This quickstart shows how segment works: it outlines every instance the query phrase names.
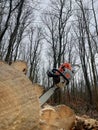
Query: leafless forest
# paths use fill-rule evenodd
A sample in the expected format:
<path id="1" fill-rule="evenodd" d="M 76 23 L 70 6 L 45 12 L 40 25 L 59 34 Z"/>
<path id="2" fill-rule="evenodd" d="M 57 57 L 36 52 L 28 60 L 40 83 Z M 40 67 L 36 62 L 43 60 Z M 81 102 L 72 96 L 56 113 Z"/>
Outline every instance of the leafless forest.
<path id="1" fill-rule="evenodd" d="M 79 64 L 80 68 L 71 83 L 61 91 L 57 91 L 50 100 L 51 104 L 68 104 L 78 112 L 88 112 L 92 114 L 91 110 L 93 110 L 93 116 L 96 109 L 98 112 L 98 12 L 98 0 L 50 0 L 48 4 L 44 3 L 44 1 L 40 0 L 0 0 L 0 59 L 10 64 L 14 61 L 19 60 L 25 60 L 28 64 L 28 76 L 33 83 L 37 82 L 41 84 L 46 88 L 50 87 L 52 84 L 52 80 L 48 78 L 46 73 L 47 69 L 58 68 L 59 65 L 64 62 L 69 62 L 74 65 L 75 64 Z"/>

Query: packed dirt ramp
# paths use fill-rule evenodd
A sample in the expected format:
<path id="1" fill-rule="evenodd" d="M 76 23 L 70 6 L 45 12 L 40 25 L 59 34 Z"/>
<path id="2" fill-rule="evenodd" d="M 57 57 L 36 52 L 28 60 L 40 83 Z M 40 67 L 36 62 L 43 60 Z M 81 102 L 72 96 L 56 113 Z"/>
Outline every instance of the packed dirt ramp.
<path id="1" fill-rule="evenodd" d="M 30 81 L 23 73 L 12 67 L 6 64 L 7 63 L 0 62 L 0 130 L 36 130 L 34 129 L 38 130 L 39 124 L 39 105 L 38 98 L 35 91 L 35 88 Z"/>

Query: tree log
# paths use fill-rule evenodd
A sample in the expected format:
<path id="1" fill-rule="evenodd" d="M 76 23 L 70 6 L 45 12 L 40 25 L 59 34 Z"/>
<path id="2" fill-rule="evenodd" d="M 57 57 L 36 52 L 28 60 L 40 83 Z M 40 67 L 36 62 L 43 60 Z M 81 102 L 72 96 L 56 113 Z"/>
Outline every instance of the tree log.
<path id="1" fill-rule="evenodd" d="M 39 124 L 39 105 L 38 98 L 35 91 L 35 88 L 27 77 L 21 72 L 11 66 L 7 65 L 6 63 L 0 62 L 0 130 L 32 130 L 36 129 L 38 130 Z"/>
<path id="2" fill-rule="evenodd" d="M 65 105 L 59 105 L 55 107 L 49 106 L 47 106 L 41 110 L 40 122 L 40 126 L 41 130 L 56 130 L 63 129 L 68 130 L 72 129 L 75 123 L 75 114 L 73 110 L 67 106 Z"/>

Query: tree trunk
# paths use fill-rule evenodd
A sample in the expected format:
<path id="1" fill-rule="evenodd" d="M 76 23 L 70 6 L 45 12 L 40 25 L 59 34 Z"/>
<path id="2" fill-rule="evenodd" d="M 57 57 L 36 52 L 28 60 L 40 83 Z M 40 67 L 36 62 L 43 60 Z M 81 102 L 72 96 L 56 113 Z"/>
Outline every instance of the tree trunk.
<path id="1" fill-rule="evenodd" d="M 16 21 L 16 24 L 14 29 L 10 37 L 8 48 L 7 55 L 6 53 L 5 61 L 10 64 L 12 61 L 12 53 L 14 52 L 12 52 L 14 44 L 15 43 L 18 30 L 20 23 L 20 18 L 22 13 L 23 5 L 25 0 L 22 0 L 20 3 L 19 10 L 18 8 L 18 13 Z"/>

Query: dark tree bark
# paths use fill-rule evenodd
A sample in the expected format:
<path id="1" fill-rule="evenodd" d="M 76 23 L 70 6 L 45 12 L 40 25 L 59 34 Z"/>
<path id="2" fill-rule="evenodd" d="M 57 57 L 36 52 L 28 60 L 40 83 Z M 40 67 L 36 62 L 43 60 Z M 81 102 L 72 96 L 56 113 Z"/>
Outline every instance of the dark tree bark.
<path id="1" fill-rule="evenodd" d="M 10 0 L 9 7 L 8 15 L 6 21 L 5 26 L 4 24 L 4 28 L 0 33 L 0 45 L 1 43 L 1 42 L 5 33 L 9 26 L 9 21 L 11 16 L 12 8 L 12 0 Z"/>
<path id="2" fill-rule="evenodd" d="M 16 24 L 14 29 L 12 33 L 11 34 L 8 47 L 7 53 L 5 59 L 6 62 L 10 64 L 12 61 L 12 54 L 13 46 L 16 40 L 17 33 L 20 25 L 20 19 L 22 12 L 23 7 L 25 0 L 21 0 L 23 1 L 20 1 L 20 6 L 19 4 L 18 12 L 16 20 Z"/>

